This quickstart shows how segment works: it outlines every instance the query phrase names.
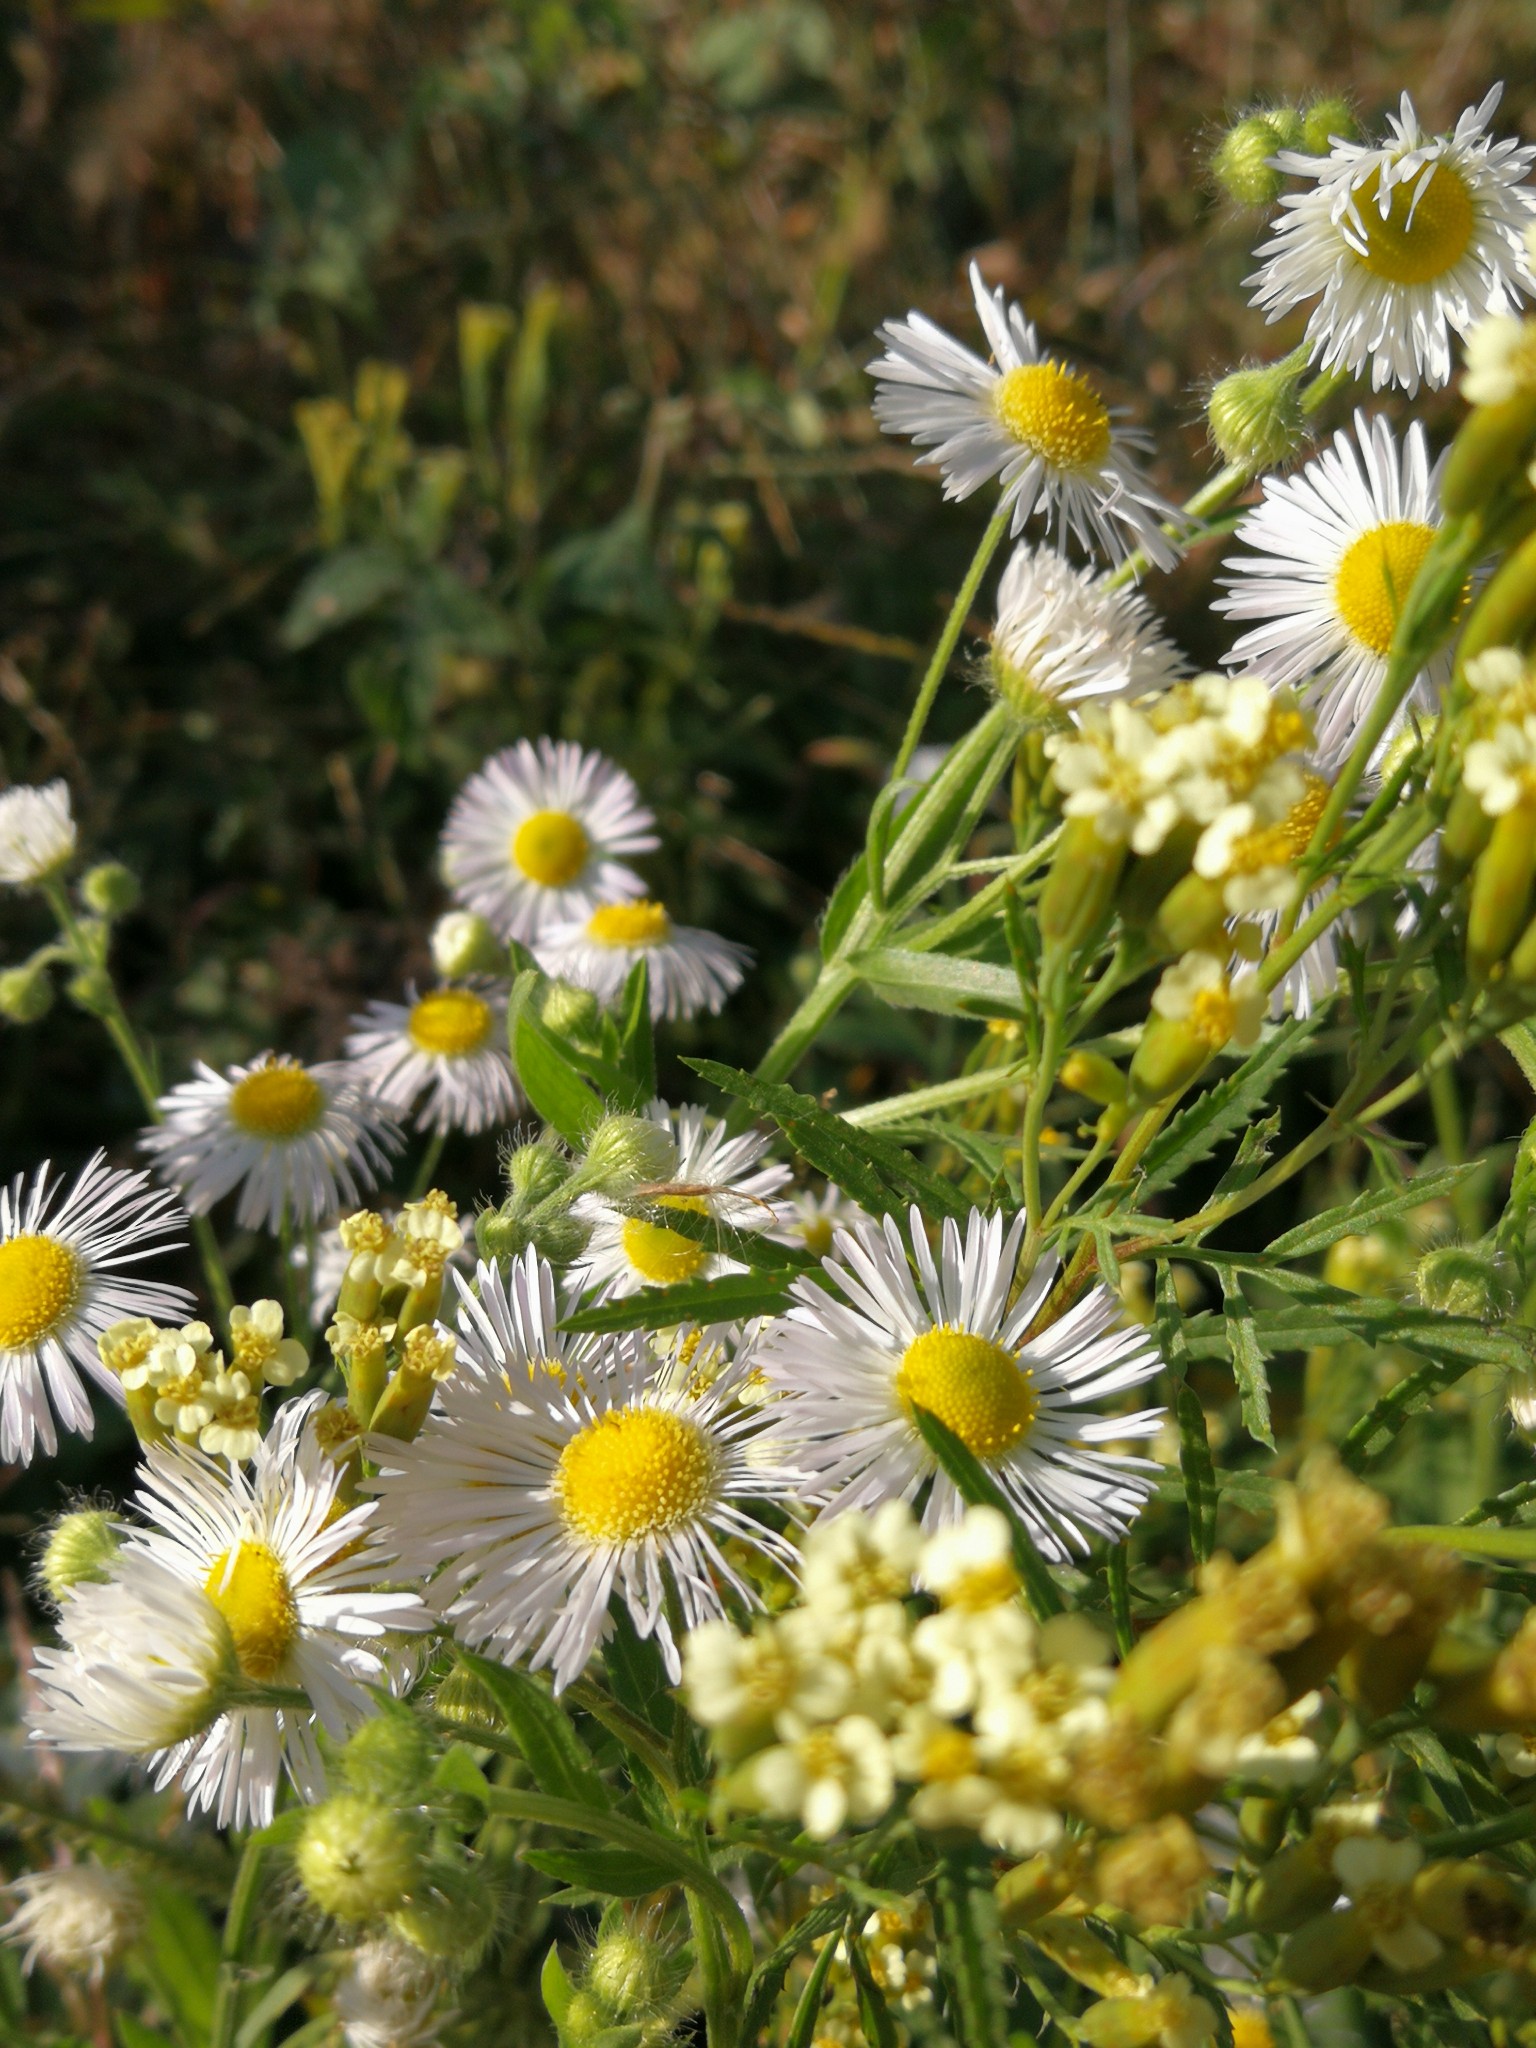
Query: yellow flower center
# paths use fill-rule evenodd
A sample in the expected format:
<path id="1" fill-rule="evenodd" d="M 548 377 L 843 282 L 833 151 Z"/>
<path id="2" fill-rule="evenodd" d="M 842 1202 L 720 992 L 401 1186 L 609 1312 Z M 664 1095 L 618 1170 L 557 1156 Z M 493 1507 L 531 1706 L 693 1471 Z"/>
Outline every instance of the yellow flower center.
<path id="1" fill-rule="evenodd" d="M 1235 874 L 1253 874 L 1270 867 L 1288 865 L 1305 853 L 1327 801 L 1331 785 L 1318 776 L 1307 775 L 1305 794 L 1278 824 L 1246 834 L 1234 843 L 1228 871 Z"/>
<path id="2" fill-rule="evenodd" d="M 672 922 L 664 906 L 655 901 L 641 900 L 633 902 L 600 906 L 592 914 L 587 927 L 587 936 L 596 943 L 616 947 L 643 947 L 666 942 L 672 935 Z"/>
<path id="3" fill-rule="evenodd" d="M 1001 1559 L 965 1573 L 945 1588 L 941 1596 L 942 1606 L 969 1612 L 981 1612 L 1014 1598 L 1021 1589 L 1021 1582 L 1011 1563 Z"/>
<path id="4" fill-rule="evenodd" d="M 530 815 L 517 828 L 510 847 L 512 861 L 523 875 L 540 886 L 556 888 L 568 885 L 583 871 L 590 854 L 590 841 L 581 823 L 567 812 L 543 809 Z"/>
<path id="5" fill-rule="evenodd" d="M 1274 2038 L 1268 2021 L 1263 2012 L 1253 2008 L 1233 2010 L 1230 2015 L 1232 2032 L 1233 2048 L 1274 2048 Z"/>
<path id="6" fill-rule="evenodd" d="M 407 1029 L 412 1043 L 424 1053 L 451 1058 L 465 1056 L 479 1051 L 488 1041 L 494 1021 L 491 1006 L 471 990 L 450 988 L 434 991 L 419 999 L 411 1010 Z"/>
<path id="7" fill-rule="evenodd" d="M 708 1247 L 666 1227 L 638 1218 L 630 1218 L 622 1225 L 621 1246 L 630 1265 L 649 1283 L 668 1286 L 697 1276 L 709 1257 Z M 659 1206 L 707 1215 L 707 1204 L 699 1197 L 662 1197 Z"/>
<path id="8" fill-rule="evenodd" d="M 921 1760 L 922 1776 L 925 1782 L 952 1782 L 970 1774 L 974 1767 L 974 1738 L 958 1728 L 946 1727 L 931 1733 L 923 1744 Z"/>
<path id="9" fill-rule="evenodd" d="M 0 1244 L 0 1351 L 18 1351 L 28 1349 L 55 1331 L 71 1312 L 78 1300 L 83 1273 L 80 1258 L 71 1248 L 46 1235 L 23 1234 Z"/>
<path id="10" fill-rule="evenodd" d="M 278 1675 L 299 1631 L 297 1604 L 280 1560 L 266 1544 L 243 1539 L 233 1553 L 224 1552 L 215 1560 L 203 1590 L 228 1624 L 242 1675 L 256 1683 L 268 1683 Z"/>
<path id="11" fill-rule="evenodd" d="M 1360 535 L 1347 548 L 1335 574 L 1334 597 L 1339 616 L 1352 637 L 1372 653 L 1384 657 L 1390 650 L 1401 608 L 1434 539 L 1434 528 L 1419 522 L 1391 520 Z"/>
<path id="12" fill-rule="evenodd" d="M 1090 384 L 1081 376 L 1050 361 L 1013 368 L 1000 376 L 992 398 L 996 417 L 1009 436 L 1052 467 L 1072 474 L 1098 471 L 1111 447 L 1110 415 Z"/>
<path id="13" fill-rule="evenodd" d="M 824 1258 L 832 1248 L 834 1229 L 833 1220 L 827 1216 L 818 1216 L 807 1222 L 802 1229 L 802 1238 L 806 1251 L 818 1259 Z"/>
<path id="14" fill-rule="evenodd" d="M 715 1475 L 716 1459 L 709 1440 L 697 1425 L 664 1409 L 638 1408 L 606 1413 L 573 1437 L 561 1453 L 553 1487 L 567 1525 L 590 1543 L 619 1544 L 668 1533 L 697 1516 L 709 1498 Z"/>
<path id="15" fill-rule="evenodd" d="M 323 1088 L 300 1066 L 274 1062 L 250 1073 L 232 1088 L 228 1106 L 231 1119 L 245 1134 L 265 1141 L 288 1141 L 310 1133 L 320 1121 L 326 1104 Z"/>
<path id="16" fill-rule="evenodd" d="M 1192 999 L 1187 1021 L 1190 1031 L 1212 1051 L 1218 1050 L 1229 1042 L 1236 1027 L 1236 1013 L 1227 985 L 1223 983 L 1217 986 L 1201 988 Z"/>
<path id="17" fill-rule="evenodd" d="M 921 1334 L 907 1347 L 896 1376 L 896 1391 L 905 1406 L 923 1408 L 936 1415 L 978 1458 L 998 1457 L 1028 1435 L 1039 1407 L 1030 1372 L 1004 1347 L 975 1333 L 943 1325 Z"/>
<path id="18" fill-rule="evenodd" d="M 1357 208 L 1367 247 L 1358 259 L 1367 270 L 1391 283 L 1406 286 L 1432 282 L 1451 270 L 1465 254 L 1474 233 L 1475 217 L 1471 196 L 1465 181 L 1453 167 L 1443 161 L 1437 165 L 1416 204 L 1417 178 L 1393 186 L 1389 213 L 1384 220 L 1379 210 L 1379 171 L 1359 191 Z"/>

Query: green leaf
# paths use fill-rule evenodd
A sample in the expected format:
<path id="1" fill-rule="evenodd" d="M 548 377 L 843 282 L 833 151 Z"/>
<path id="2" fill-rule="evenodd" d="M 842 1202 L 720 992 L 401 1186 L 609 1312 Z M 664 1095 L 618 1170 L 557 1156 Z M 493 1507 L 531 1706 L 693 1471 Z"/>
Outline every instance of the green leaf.
<path id="1" fill-rule="evenodd" d="M 667 1741 L 672 1739 L 680 1710 L 672 1693 L 660 1647 L 654 1636 L 640 1637 L 622 1599 L 613 1600 L 610 1607 L 612 1628 L 602 1648 L 603 1663 L 613 1695 L 618 1703 Z"/>
<path id="2" fill-rule="evenodd" d="M 288 651 L 300 651 L 326 635 L 364 616 L 404 587 L 409 569 L 404 557 L 392 548 L 375 543 L 341 549 L 319 564 L 301 584 L 280 627 L 280 640 Z"/>
<path id="3" fill-rule="evenodd" d="M 641 1114 L 657 1094 L 654 1036 L 650 1009 L 648 967 L 643 957 L 630 972 L 618 1009 L 618 1027 L 621 1069 L 630 1082 L 632 1093 L 625 1106 Z"/>
<path id="4" fill-rule="evenodd" d="M 1282 1113 L 1278 1110 L 1250 1124 L 1244 1131 L 1237 1153 L 1218 1181 L 1209 1198 L 1212 1204 L 1240 1191 L 1256 1179 L 1267 1162 L 1282 1123 Z"/>
<path id="5" fill-rule="evenodd" d="M 557 1946 L 552 1945 L 545 1957 L 540 1974 L 540 1990 L 545 2009 L 557 2027 L 563 2026 L 575 1989 L 560 1959 Z"/>
<path id="6" fill-rule="evenodd" d="M 509 1046 L 521 1086 L 533 1107 L 568 1143 L 580 1147 L 605 1112 L 604 1104 L 573 1066 L 566 1052 L 533 1012 L 532 1001 L 540 976 L 525 970 L 514 981 L 508 1020 Z"/>
<path id="7" fill-rule="evenodd" d="M 113 2015 L 113 2021 L 121 2048 L 167 2048 L 164 2033 L 152 2029 L 130 2014 L 118 2008 Z"/>
<path id="8" fill-rule="evenodd" d="M 1217 1491 L 1203 1408 L 1194 1390 L 1181 1381 L 1175 1392 L 1175 1412 L 1180 1432 L 1181 1464 L 1190 1524 L 1191 1544 L 1197 1562 L 1204 1563 L 1214 1549 Z"/>
<path id="9" fill-rule="evenodd" d="M 941 1014 L 1018 1018 L 1023 1014 L 1018 981 L 1014 970 L 982 961 L 893 947 L 886 947 L 853 953 L 846 964 L 892 1006 L 916 1008 Z"/>
<path id="10" fill-rule="evenodd" d="M 1276 1079 L 1286 1066 L 1305 1051 L 1322 1022 L 1321 1012 L 1307 1019 L 1290 1018 L 1261 1039 L 1260 1043 L 1236 1070 L 1199 1096 L 1159 1136 L 1148 1149 L 1137 1191 L 1139 1201 L 1152 1191 L 1174 1182 L 1191 1166 L 1208 1156 L 1223 1139 L 1252 1122 L 1266 1105 Z"/>
<path id="11" fill-rule="evenodd" d="M 800 1156 L 873 1214 L 901 1213 L 914 1202 L 927 1213 L 967 1218 L 972 1205 L 953 1185 L 927 1170 L 898 1141 L 882 1133 L 853 1129 L 810 1098 L 781 1083 L 767 1082 L 716 1061 L 689 1059 L 684 1062 L 708 1082 L 778 1124 Z"/>
<path id="12" fill-rule="evenodd" d="M 874 1979 L 861 1941 L 855 1937 L 844 1943 L 847 1960 L 855 1984 L 864 2038 L 870 2048 L 900 2048 L 902 2037 L 881 1990 Z"/>
<path id="13" fill-rule="evenodd" d="M 306 1961 L 286 1971 L 263 1993 L 241 2025 L 235 2037 L 235 2048 L 258 2048 L 274 2023 L 311 1987 L 318 1969 L 316 1961 Z"/>
<path id="14" fill-rule="evenodd" d="M 221 1956 L 220 1943 L 207 1916 L 192 1900 L 174 1889 L 155 1885 L 150 1891 L 148 1916 L 138 1949 L 161 2001 L 167 2006 L 187 2048 L 201 2048 L 209 2036 Z"/>
<path id="15" fill-rule="evenodd" d="M 990 1866 L 976 1850 L 954 1848 L 941 1855 L 936 1885 L 939 1960 L 959 2024 L 952 2029 L 967 2048 L 1009 2048 L 1008 2009 L 1002 1966 L 1004 1951 Z"/>
<path id="16" fill-rule="evenodd" d="M 461 1648 L 459 1657 L 492 1697 L 542 1790 L 601 1812 L 612 1804 L 607 1790 L 563 1708 L 537 1679 L 525 1671 L 493 1662 Z"/>
<path id="17" fill-rule="evenodd" d="M 786 2048 L 809 2048 L 814 2037 L 829 1972 L 839 1944 L 828 1938 L 819 1954 L 798 2000 L 786 2042 Z M 847 1907 L 839 1907 L 833 1925 L 841 1925 L 846 1919 Z M 756 2040 L 756 2034 L 748 2034 L 743 2030 L 743 2040 Z"/>
<path id="18" fill-rule="evenodd" d="M 573 1888 L 603 1896 L 634 1899 L 677 1885 L 676 1874 L 643 1853 L 621 1848 L 603 1848 L 588 1850 L 523 1850 L 519 1860 Z"/>
<path id="19" fill-rule="evenodd" d="M 1382 1530 L 1382 1539 L 1390 1542 L 1434 1544 L 1468 1555 L 1511 1564 L 1536 1565 L 1536 1525 L 1487 1528 L 1429 1525 L 1399 1525 Z"/>
<path id="20" fill-rule="evenodd" d="M 861 852 L 844 873 L 834 889 L 823 914 L 819 937 L 819 944 L 823 959 L 830 962 L 836 957 L 856 913 L 868 894 L 867 856 Z"/>
<path id="21" fill-rule="evenodd" d="M 1268 1247 L 1269 1258 L 1288 1261 L 1308 1256 L 1349 1235 L 1362 1234 L 1425 1203 L 1447 1198 L 1482 1167 L 1482 1161 L 1471 1161 L 1419 1176 L 1401 1185 L 1365 1192 L 1348 1204 L 1302 1222 L 1273 1240 Z"/>
<path id="22" fill-rule="evenodd" d="M 644 1288 L 632 1294 L 575 1311 L 560 1321 L 561 1330 L 602 1333 L 638 1329 L 667 1329 L 681 1323 L 735 1320 L 780 1313 L 789 1304 L 787 1278 L 747 1273 L 686 1282 L 664 1288 Z"/>
<path id="23" fill-rule="evenodd" d="M 743 2042 L 755 2043 L 767 2025 L 792 1962 L 816 1940 L 841 1928 L 849 1915 L 845 1899 L 824 1901 L 808 1908 L 795 1923 L 788 1935 L 756 1966 L 746 1988 L 740 2037 Z M 826 1972 L 822 1961 L 834 1952 L 837 1944 L 828 1940 L 818 1956 L 816 1965 L 824 1985 Z M 805 1991 L 797 2005 L 796 2025 L 806 1997 Z M 814 2022 L 818 2001 L 812 2001 L 809 2018 Z"/>
<path id="24" fill-rule="evenodd" d="M 914 1422 L 939 1466 L 968 1504 L 991 1506 L 1003 1514 L 1011 1529 L 1014 1561 L 1030 1605 L 1039 1620 L 1063 1612 L 1064 1601 L 1029 1533 L 1005 1494 L 960 1438 L 930 1411 L 914 1404 L 911 1412 Z"/>
<path id="25" fill-rule="evenodd" d="M 1270 1412 L 1268 1377 L 1264 1354 L 1256 1332 L 1254 1313 L 1243 1291 L 1241 1280 L 1236 1274 L 1224 1273 L 1222 1279 L 1233 1369 L 1240 1396 L 1243 1423 L 1252 1437 L 1270 1450 L 1275 1448 Z"/>

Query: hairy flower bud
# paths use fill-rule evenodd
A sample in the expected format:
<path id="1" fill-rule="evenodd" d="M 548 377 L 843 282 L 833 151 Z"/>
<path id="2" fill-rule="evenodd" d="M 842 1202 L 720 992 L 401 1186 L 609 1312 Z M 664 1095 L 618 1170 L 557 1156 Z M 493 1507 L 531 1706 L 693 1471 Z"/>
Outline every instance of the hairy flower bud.
<path id="1" fill-rule="evenodd" d="M 1280 149 L 1294 147 L 1301 138 L 1302 121 L 1293 108 L 1253 111 L 1238 121 L 1225 133 L 1211 157 L 1211 175 L 1224 196 L 1240 207 L 1255 208 L 1271 205 L 1283 189 L 1285 175 L 1270 162 Z"/>
<path id="2" fill-rule="evenodd" d="M 1298 391 L 1302 365 L 1286 357 L 1274 365 L 1235 370 L 1216 382 L 1208 402 L 1207 415 L 1211 439 L 1224 461 L 1254 472 L 1275 467 L 1293 457 L 1307 441 L 1307 426 Z"/>
<path id="3" fill-rule="evenodd" d="M 503 1175 L 509 1196 L 508 1206 L 521 1211 L 538 1205 L 558 1193 L 572 1174 L 572 1164 L 563 1153 L 547 1143 L 533 1142 L 516 1147 L 505 1157 Z"/>
<path id="4" fill-rule="evenodd" d="M 362 1922 L 394 1911 L 404 1904 L 422 1880 L 427 1843 L 424 1823 L 417 1815 L 401 1812 L 377 1800 L 352 1792 L 340 1792 L 305 1813 L 294 1856 L 295 1868 L 306 1893 L 319 1910 L 342 1922 Z"/>
<path id="5" fill-rule="evenodd" d="M 83 1582 L 102 1583 L 109 1577 L 109 1568 L 123 1541 L 111 1517 L 100 1509 L 82 1509 L 63 1515 L 51 1529 L 39 1566 L 39 1577 L 53 1600 L 61 1601 L 71 1588 Z"/>
<path id="6" fill-rule="evenodd" d="M 438 1959 L 454 1959 L 467 1967 L 491 1933 L 495 1908 L 482 1874 L 463 1865 L 438 1860 L 425 1871 L 412 1898 L 389 1916 L 393 1931 L 428 1956 Z"/>
<path id="7" fill-rule="evenodd" d="M 430 940 L 433 961 L 439 975 L 446 981 L 456 981 L 475 974 L 505 974 L 507 969 L 507 951 L 484 918 L 468 911 L 451 911 L 440 917 L 433 929 Z"/>
<path id="8" fill-rule="evenodd" d="M 1315 155 L 1327 155 L 1336 139 L 1347 141 L 1358 140 L 1360 133 L 1359 124 L 1347 100 L 1337 95 L 1326 95 L 1313 100 L 1302 110 L 1300 139 L 1293 146 Z"/>
<path id="9" fill-rule="evenodd" d="M 384 1802 L 405 1805 L 418 1801 L 430 1771 L 432 1743 L 420 1721 L 407 1709 L 384 1710 L 360 1725 L 348 1739 L 338 1765 L 343 1781 L 352 1792 Z"/>
<path id="10" fill-rule="evenodd" d="M 50 1011 L 54 998 L 54 990 L 45 962 L 28 963 L 0 972 L 0 1018 L 19 1025 L 35 1023 Z"/>
<path id="11" fill-rule="evenodd" d="M 597 1031 L 601 1013 L 597 998 L 590 992 L 557 978 L 551 980 L 544 991 L 540 1011 L 541 1020 L 551 1032 L 579 1043 L 590 1040 Z"/>
<path id="12" fill-rule="evenodd" d="M 669 1128 L 646 1117 L 617 1115 L 602 1119 L 588 1139 L 585 1155 L 572 1179 L 585 1191 L 593 1190 L 612 1199 L 621 1199 L 643 1186 L 667 1181 L 677 1169 L 677 1144 Z"/>
<path id="13" fill-rule="evenodd" d="M 636 1931 L 620 1916 L 614 1916 L 611 1926 L 606 1918 L 583 1974 L 581 1988 L 594 1997 L 609 2016 L 609 2024 L 652 2020 L 664 2014 L 672 2004 L 687 1973 L 665 1945 Z"/>
<path id="14" fill-rule="evenodd" d="M 86 872 L 79 882 L 79 891 L 82 902 L 94 913 L 109 919 L 125 916 L 136 910 L 142 898 L 141 886 L 136 876 L 122 863 L 106 862 L 94 866 Z"/>
<path id="15" fill-rule="evenodd" d="M 1452 1245 L 1433 1249 L 1421 1259 L 1415 1273 L 1415 1289 L 1423 1305 L 1441 1313 L 1487 1320 L 1508 1308 L 1507 1289 L 1494 1262 L 1462 1246 Z"/>

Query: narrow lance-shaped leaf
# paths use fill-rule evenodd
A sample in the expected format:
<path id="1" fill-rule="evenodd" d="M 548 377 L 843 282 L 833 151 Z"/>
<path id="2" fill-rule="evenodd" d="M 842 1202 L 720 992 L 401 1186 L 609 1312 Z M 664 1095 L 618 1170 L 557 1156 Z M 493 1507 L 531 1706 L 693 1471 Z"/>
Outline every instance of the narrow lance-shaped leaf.
<path id="1" fill-rule="evenodd" d="M 1271 1420 L 1268 1376 L 1264 1353 L 1257 1335 L 1254 1314 L 1237 1275 L 1225 1273 L 1222 1277 L 1234 1375 L 1239 1391 L 1243 1423 L 1249 1434 L 1271 1451 L 1275 1446 Z"/>

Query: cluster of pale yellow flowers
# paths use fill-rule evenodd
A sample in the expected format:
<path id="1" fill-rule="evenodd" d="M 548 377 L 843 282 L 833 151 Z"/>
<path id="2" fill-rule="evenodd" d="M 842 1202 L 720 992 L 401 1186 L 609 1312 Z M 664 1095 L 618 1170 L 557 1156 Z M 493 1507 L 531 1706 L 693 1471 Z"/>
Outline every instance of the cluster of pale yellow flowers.
<path id="1" fill-rule="evenodd" d="M 284 1312 L 277 1301 L 263 1298 L 248 1306 L 234 1306 L 229 1315 L 228 1354 L 216 1347 L 213 1330 L 201 1320 L 166 1329 L 143 1317 L 122 1319 L 103 1332 L 97 1343 L 102 1362 L 120 1379 L 130 1420 L 141 1442 L 154 1443 L 172 1438 L 239 1463 L 253 1457 L 263 1435 L 261 1397 L 266 1387 L 290 1387 L 309 1369 L 309 1355 L 300 1341 L 284 1335 Z"/>
<path id="2" fill-rule="evenodd" d="M 423 1424 L 436 1386 L 453 1371 L 456 1361 L 455 1338 L 437 1325 L 448 1263 L 465 1243 L 454 1201 L 435 1189 L 418 1201 L 407 1203 L 392 1221 L 375 1211 L 358 1211 L 342 1219 L 338 1229 L 347 1262 L 327 1340 L 347 1387 L 347 1407 L 358 1429 L 402 1439 L 414 1436 Z"/>

